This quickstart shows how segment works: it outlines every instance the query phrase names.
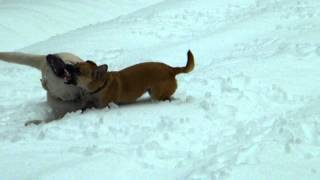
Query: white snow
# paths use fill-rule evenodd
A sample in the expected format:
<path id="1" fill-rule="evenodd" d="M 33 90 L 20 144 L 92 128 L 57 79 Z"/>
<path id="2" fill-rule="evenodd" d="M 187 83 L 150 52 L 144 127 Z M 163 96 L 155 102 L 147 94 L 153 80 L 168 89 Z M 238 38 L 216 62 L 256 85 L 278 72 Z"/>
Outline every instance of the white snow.
<path id="1" fill-rule="evenodd" d="M 50 110 L 46 104 L 45 93 L 40 84 L 40 73 L 27 67 L 0 62 L 0 179 L 76 179 L 134 179 L 221 180 L 281 180 L 320 179 L 320 70 L 320 37 L 320 1 L 314 0 L 243 0 L 223 1 L 191 0 L 143 1 L 115 0 L 79 1 L 0 0 L 0 51 L 21 51 L 40 54 L 65 51 L 74 53 L 85 59 L 108 64 L 110 69 L 116 70 L 144 61 L 161 61 L 174 66 L 183 66 L 186 62 L 186 51 L 191 48 L 196 58 L 196 69 L 189 74 L 178 76 L 178 88 L 173 102 L 154 102 L 143 100 L 135 104 L 120 106 L 113 105 L 110 109 L 92 110 L 67 114 L 62 120 L 39 126 L 23 127 L 25 121 L 43 118 Z"/>

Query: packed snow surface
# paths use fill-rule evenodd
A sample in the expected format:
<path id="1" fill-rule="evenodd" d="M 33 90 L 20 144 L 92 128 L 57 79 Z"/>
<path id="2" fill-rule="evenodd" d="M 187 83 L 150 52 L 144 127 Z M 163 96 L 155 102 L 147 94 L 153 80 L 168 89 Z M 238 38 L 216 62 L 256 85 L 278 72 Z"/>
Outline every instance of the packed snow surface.
<path id="1" fill-rule="evenodd" d="M 0 180 L 92 179 L 165 180 L 283 180 L 320 180 L 320 174 L 320 33 L 320 0 L 235 0 L 229 1 L 209 0 L 94 0 L 51 1 L 35 0 L 0 0 L 0 51 L 20 51 L 39 54 L 58 52 L 71 52 L 85 59 L 93 60 L 99 64 L 108 64 L 110 70 L 118 70 L 140 62 L 151 61 L 160 61 L 173 66 L 183 66 L 186 62 L 186 52 L 191 49 L 195 57 L 196 66 L 193 72 L 177 76 L 178 88 L 173 101 L 160 102 L 150 101 L 147 95 L 135 104 L 121 106 L 113 105 L 109 108 L 67 114 L 63 119 L 45 125 L 24 127 L 25 121 L 44 118 L 51 110 L 46 104 L 46 93 L 40 85 L 40 71 L 24 66 L 0 62 Z"/>

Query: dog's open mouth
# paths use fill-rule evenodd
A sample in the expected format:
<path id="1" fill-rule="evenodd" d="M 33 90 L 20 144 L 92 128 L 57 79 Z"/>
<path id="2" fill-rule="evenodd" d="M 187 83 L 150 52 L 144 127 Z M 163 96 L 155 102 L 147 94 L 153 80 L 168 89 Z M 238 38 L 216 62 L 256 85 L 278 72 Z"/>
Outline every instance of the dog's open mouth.
<path id="1" fill-rule="evenodd" d="M 56 76 L 63 79 L 65 84 L 71 84 L 76 85 L 76 80 L 75 76 L 76 70 L 73 65 L 69 64 L 66 64 L 62 59 L 57 56 L 53 55 L 48 55 L 47 58 L 48 65 L 49 65 Z"/>
<path id="2" fill-rule="evenodd" d="M 69 83 L 72 79 L 71 73 L 69 72 L 65 69 L 64 68 L 64 73 L 63 78 L 65 82 L 65 83 Z"/>
<path id="3" fill-rule="evenodd" d="M 67 84 L 71 84 L 76 85 L 76 72 L 77 72 L 73 65 L 67 64 L 66 64 L 64 69 L 64 73 L 63 78 L 65 83 Z"/>
<path id="4" fill-rule="evenodd" d="M 51 68 L 54 73 L 57 77 L 63 78 L 64 74 L 64 70 L 66 65 L 62 59 L 61 60 L 58 56 L 52 55 L 48 55 L 47 58 L 47 62 L 48 64 Z"/>

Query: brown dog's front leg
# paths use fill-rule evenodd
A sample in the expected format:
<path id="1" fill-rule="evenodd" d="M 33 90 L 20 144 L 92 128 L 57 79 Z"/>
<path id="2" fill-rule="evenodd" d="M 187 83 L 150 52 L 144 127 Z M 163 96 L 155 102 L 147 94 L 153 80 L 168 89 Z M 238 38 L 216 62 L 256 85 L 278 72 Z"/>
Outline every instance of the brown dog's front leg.
<path id="1" fill-rule="evenodd" d="M 103 98 L 97 102 L 95 103 L 95 107 L 99 109 L 106 108 L 104 107 L 109 107 L 110 109 L 109 104 L 109 103 L 113 102 L 113 100 L 112 96 L 109 95 Z"/>
<path id="2" fill-rule="evenodd" d="M 95 108 L 96 106 L 94 102 L 92 101 L 88 101 L 84 102 L 81 109 L 81 113 L 85 112 L 87 109 Z"/>

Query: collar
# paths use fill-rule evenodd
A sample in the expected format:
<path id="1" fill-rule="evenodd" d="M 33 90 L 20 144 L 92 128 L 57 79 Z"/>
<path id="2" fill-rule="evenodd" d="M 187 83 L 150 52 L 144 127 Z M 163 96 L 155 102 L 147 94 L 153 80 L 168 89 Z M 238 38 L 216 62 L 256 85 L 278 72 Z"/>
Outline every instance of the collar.
<path id="1" fill-rule="evenodd" d="M 97 93 L 103 89 L 107 84 L 107 80 L 103 82 L 105 83 L 100 87 L 95 90 L 96 91 L 90 92 L 88 93 L 91 95 L 96 94 Z"/>

